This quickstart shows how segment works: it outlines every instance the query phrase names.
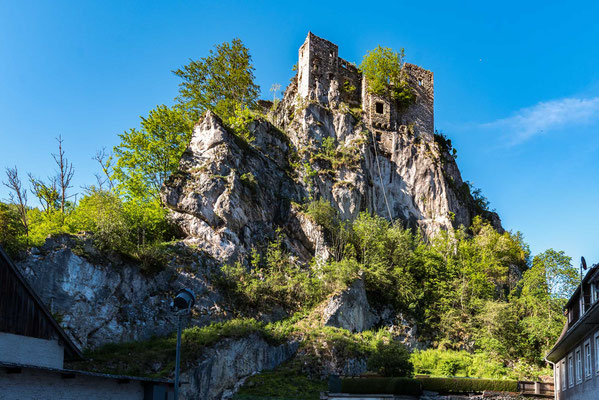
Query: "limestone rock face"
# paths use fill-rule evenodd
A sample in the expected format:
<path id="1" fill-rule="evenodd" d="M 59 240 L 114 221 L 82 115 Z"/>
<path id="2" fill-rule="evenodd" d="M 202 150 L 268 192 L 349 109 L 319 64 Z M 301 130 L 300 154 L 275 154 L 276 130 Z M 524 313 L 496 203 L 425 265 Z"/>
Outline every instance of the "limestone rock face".
<path id="1" fill-rule="evenodd" d="M 182 374 L 182 380 L 190 383 L 181 387 L 181 394 L 183 398 L 191 400 L 214 400 L 229 399 L 244 379 L 260 371 L 274 368 L 293 356 L 299 347 L 299 342 L 290 342 L 277 346 L 269 345 L 260 335 L 254 334 L 245 338 L 234 340 L 226 340 L 215 347 L 207 350 L 196 366 Z"/>
<path id="2" fill-rule="evenodd" d="M 58 319 L 69 335 L 81 348 L 94 347 L 107 343 L 143 340 L 156 335 L 166 335 L 176 329 L 176 320 L 169 308 L 172 295 L 184 286 L 190 288 L 198 295 L 192 324 L 202 325 L 222 319 L 220 295 L 211 287 L 206 275 L 206 265 L 201 265 L 201 259 L 186 265 L 187 271 L 177 271 L 177 267 L 172 266 L 154 276 L 147 276 L 136 266 L 118 259 L 94 262 L 74 253 L 72 249 L 80 246 L 70 236 L 60 236 L 47 241 L 41 249 L 35 249 L 28 257 L 17 263 L 28 281 Z"/>
<path id="3" fill-rule="evenodd" d="M 187 241 L 196 244 L 217 259 L 228 262 L 242 259 L 253 248 L 261 249 L 276 236 L 277 228 L 285 233 L 287 247 L 306 263 L 317 253 L 324 258 L 330 255 L 323 238 L 294 204 L 306 202 L 310 199 L 323 198 L 330 201 L 344 219 L 353 220 L 363 211 L 401 222 L 406 226 L 421 230 L 425 236 L 462 225 L 469 226 L 478 210 L 451 154 L 433 139 L 434 134 L 419 136 L 404 128 L 393 131 L 378 131 L 362 118 L 363 114 L 340 102 L 336 108 L 313 101 L 306 101 L 298 96 L 296 83 L 292 83 L 275 111 L 270 114 L 271 123 L 262 118 L 254 121 L 249 128 L 254 140 L 249 143 L 227 130 L 218 117 L 208 111 L 196 126 L 189 146 L 182 158 L 179 171 L 168 179 L 161 192 L 162 200 L 172 211 L 171 216 L 187 235 Z M 485 216 L 501 231 L 501 225 L 496 213 L 484 212 Z"/>
<path id="4" fill-rule="evenodd" d="M 275 237 L 275 231 L 293 219 L 291 201 L 298 202 L 304 194 L 304 189 L 293 181 L 288 173 L 289 166 L 287 161 L 288 143 L 284 135 L 269 123 L 262 121 L 252 124 L 251 131 L 255 139 L 251 145 L 227 130 L 218 117 L 211 112 L 207 112 L 200 123 L 196 126 L 189 146 L 182 158 L 179 171 L 167 181 L 161 193 L 164 203 L 173 210 L 172 217 L 188 236 L 188 241 L 196 244 L 219 260 L 235 261 L 254 247 L 259 247 Z M 297 240 L 288 242 L 289 247 L 306 256 L 313 250 L 304 246 L 309 242 L 300 232 L 290 232 Z"/>
<path id="5" fill-rule="evenodd" d="M 362 279 L 357 279 L 352 285 L 341 293 L 332 297 L 323 312 L 323 321 L 325 325 L 346 329 L 352 332 L 360 332 L 370 329 L 377 323 L 378 319 L 371 309 L 367 299 L 364 283 Z"/>

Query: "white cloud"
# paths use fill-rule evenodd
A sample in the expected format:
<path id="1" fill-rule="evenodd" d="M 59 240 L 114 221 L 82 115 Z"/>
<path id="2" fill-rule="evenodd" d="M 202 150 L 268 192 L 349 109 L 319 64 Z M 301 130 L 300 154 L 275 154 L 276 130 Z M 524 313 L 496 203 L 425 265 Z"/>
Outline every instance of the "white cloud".
<path id="1" fill-rule="evenodd" d="M 566 127 L 584 124 L 599 118 L 599 97 L 592 98 L 566 98 L 539 103 L 533 106 L 521 109 L 512 116 L 481 125 L 487 128 L 502 130 L 507 136 L 511 138 L 511 144 L 517 144 L 525 141 L 535 136 Z"/>

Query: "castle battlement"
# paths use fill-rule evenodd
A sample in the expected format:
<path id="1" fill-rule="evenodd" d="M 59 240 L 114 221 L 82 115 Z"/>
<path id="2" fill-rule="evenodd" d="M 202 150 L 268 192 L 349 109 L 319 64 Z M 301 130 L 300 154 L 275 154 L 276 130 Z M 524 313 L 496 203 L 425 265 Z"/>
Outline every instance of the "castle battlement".
<path id="1" fill-rule="evenodd" d="M 414 104 L 406 108 L 398 107 L 397 102 L 389 97 L 375 95 L 367 91 L 367 82 L 355 65 L 343 59 L 338 56 L 338 46 L 309 32 L 299 51 L 298 68 L 298 92 L 301 98 L 312 101 L 316 101 L 322 104 L 334 106 L 342 101 L 354 107 L 361 107 L 366 115 L 367 122 L 374 128 L 384 131 L 406 131 L 410 129 L 417 135 L 423 136 L 428 135 L 432 136 L 434 132 L 434 80 L 433 73 L 416 65 L 405 63 L 404 68 L 406 72 L 407 80 L 416 95 L 416 100 Z"/>

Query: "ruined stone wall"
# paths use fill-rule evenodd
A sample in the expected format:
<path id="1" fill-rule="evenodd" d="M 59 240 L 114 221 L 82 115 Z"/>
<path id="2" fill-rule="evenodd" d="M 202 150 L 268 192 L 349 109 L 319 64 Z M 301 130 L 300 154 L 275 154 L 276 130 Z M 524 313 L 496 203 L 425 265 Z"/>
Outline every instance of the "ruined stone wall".
<path id="1" fill-rule="evenodd" d="M 415 92 L 416 96 L 415 104 L 411 105 L 408 109 L 401 113 L 400 125 L 413 125 L 414 134 L 423 137 L 428 136 L 432 139 L 434 132 L 434 81 L 433 72 L 424 69 L 416 65 L 406 63 L 403 68 L 406 70 L 408 82 Z"/>
<path id="2" fill-rule="evenodd" d="M 356 66 L 341 58 L 338 58 L 338 78 L 340 90 L 340 101 L 344 102 L 353 107 L 359 107 L 361 103 L 362 83 L 362 78 L 361 74 Z"/>
<path id="3" fill-rule="evenodd" d="M 368 89 L 366 79 L 362 79 L 362 109 L 366 114 L 367 120 L 373 128 L 390 131 L 395 129 L 395 118 L 392 117 L 396 115 L 395 104 L 389 98 L 371 93 L 368 92 Z"/>
<path id="4" fill-rule="evenodd" d="M 404 66 L 408 82 L 416 94 L 416 103 L 405 109 L 399 109 L 395 101 L 385 96 L 380 96 L 368 93 L 367 84 L 356 66 L 338 57 L 338 46 L 313 34 L 309 33 L 299 51 L 298 74 L 298 92 L 301 98 L 310 101 L 316 101 L 324 105 L 335 107 L 341 102 L 348 104 L 352 107 L 357 107 L 361 105 L 367 120 L 374 129 L 390 132 L 403 131 L 410 132 L 418 136 L 432 139 L 434 131 L 434 86 L 433 73 L 418 66 L 406 63 Z"/>
<path id="5" fill-rule="evenodd" d="M 309 33 L 299 52 L 298 71 L 299 69 L 298 82 L 300 96 L 309 100 L 315 100 L 323 104 L 328 104 L 331 90 L 337 91 L 338 87 L 338 46 L 326 40 Z"/>

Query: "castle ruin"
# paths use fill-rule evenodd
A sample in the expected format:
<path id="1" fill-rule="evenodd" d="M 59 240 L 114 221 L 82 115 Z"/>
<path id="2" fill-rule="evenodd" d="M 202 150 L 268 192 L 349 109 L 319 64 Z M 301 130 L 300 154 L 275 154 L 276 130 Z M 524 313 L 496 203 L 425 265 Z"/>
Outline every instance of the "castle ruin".
<path id="1" fill-rule="evenodd" d="M 322 104 L 334 106 L 342 101 L 352 107 L 361 107 L 365 114 L 367 122 L 374 128 L 381 131 L 408 131 L 421 137 L 432 137 L 434 130 L 434 86 L 433 73 L 413 64 L 405 63 L 403 67 L 406 73 L 407 81 L 416 96 L 415 103 L 406 108 L 400 108 L 395 100 L 388 97 L 376 95 L 368 92 L 366 80 L 355 65 L 343 59 L 338 56 L 338 46 L 309 32 L 305 41 L 299 50 L 298 71 L 298 93 L 301 98 L 311 101 L 316 101 Z"/>

